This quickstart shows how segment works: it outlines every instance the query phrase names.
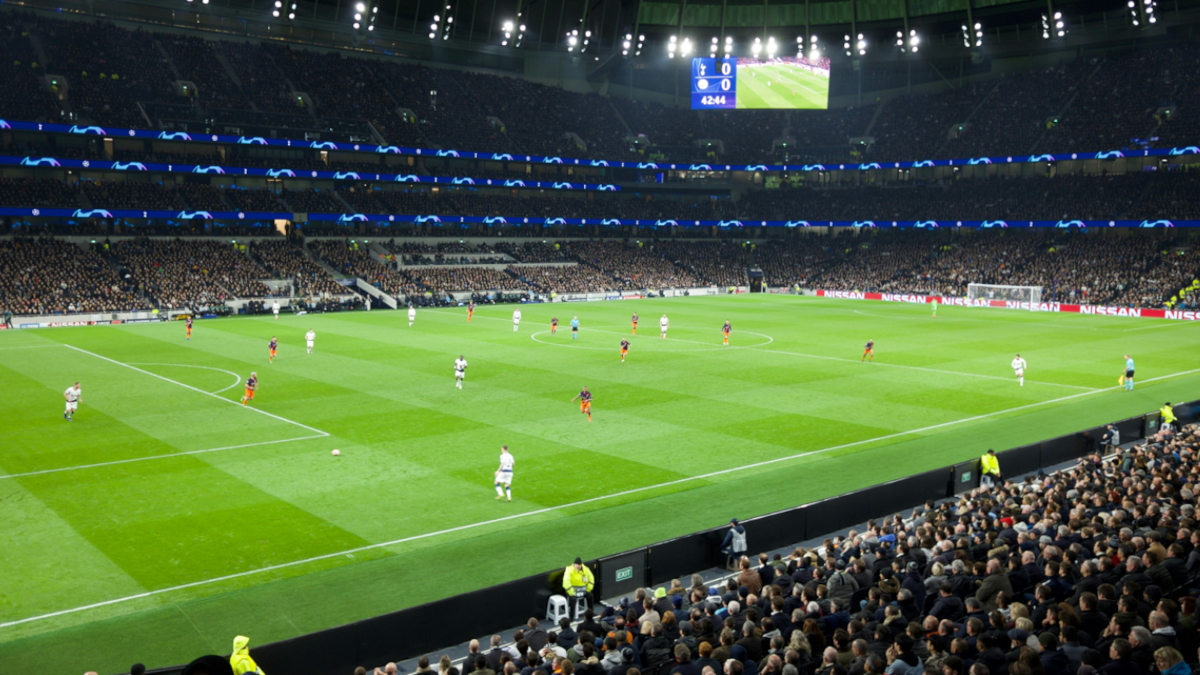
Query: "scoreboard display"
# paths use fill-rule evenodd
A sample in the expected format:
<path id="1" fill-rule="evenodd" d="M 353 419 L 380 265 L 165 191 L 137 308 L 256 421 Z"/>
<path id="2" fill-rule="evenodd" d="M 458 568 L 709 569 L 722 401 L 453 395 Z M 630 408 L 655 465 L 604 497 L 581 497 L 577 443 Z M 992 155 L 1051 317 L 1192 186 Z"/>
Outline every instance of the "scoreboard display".
<path id="1" fill-rule="evenodd" d="M 693 58 L 691 65 L 691 109 L 731 109 L 736 107 L 737 83 L 736 58 L 711 58 Z"/>
<path id="2" fill-rule="evenodd" d="M 831 74 L 829 59 L 813 55 L 812 59 L 799 56 L 770 57 L 765 59 L 741 57 L 696 57 L 691 59 L 690 80 L 691 108 L 695 110 L 718 109 L 827 109 Z"/>

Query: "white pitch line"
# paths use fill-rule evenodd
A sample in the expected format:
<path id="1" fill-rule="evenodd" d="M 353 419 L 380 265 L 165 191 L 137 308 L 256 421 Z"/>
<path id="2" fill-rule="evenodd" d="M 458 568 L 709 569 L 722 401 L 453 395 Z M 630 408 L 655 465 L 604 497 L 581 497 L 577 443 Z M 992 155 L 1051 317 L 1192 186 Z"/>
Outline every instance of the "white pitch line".
<path id="1" fill-rule="evenodd" d="M 235 387 L 241 383 L 241 377 L 232 371 L 210 366 L 173 363 L 139 363 L 131 363 L 128 365 L 143 366 L 155 366 L 178 367 L 205 369 L 226 373 L 234 377 L 234 381 L 231 385 L 209 393 L 218 394 Z"/>
<path id="2" fill-rule="evenodd" d="M 949 370 L 883 362 L 873 362 L 869 365 L 936 373 L 955 376 L 987 379 L 1008 382 L 1012 382 L 1013 378 L 1008 377 Z M 778 349 L 757 349 L 757 351 L 795 356 L 806 358 L 851 363 L 859 363 L 847 358 L 798 352 Z M 1103 389 L 1059 383 L 1028 380 L 1029 384 L 1035 384 L 1080 390 L 1087 392 L 1103 391 Z M 681 338 L 668 338 L 669 341 L 709 346 L 709 343 Z M 753 349 L 765 346 L 766 345 L 731 345 L 730 348 L 741 349 Z M 614 331 L 592 328 L 590 332 L 621 334 Z M 495 320 L 508 321 L 500 317 L 481 317 Z M 768 336 L 770 340 L 767 344 L 774 341 Z M 751 331 L 741 331 L 746 334 Z M 758 335 L 766 335 L 759 333 L 754 333 Z"/>
<path id="3" fill-rule="evenodd" d="M 237 401 L 225 398 L 198 388 L 120 361 L 68 344 L 63 345 L 69 348 L 79 352 L 150 376 L 230 404 L 240 405 Z M 329 433 L 260 409 L 248 406 L 241 406 L 246 409 L 265 416 L 306 429 L 322 436 L 329 436 Z"/>
<path id="4" fill-rule="evenodd" d="M 1131 332 L 1148 330 L 1185 325 L 1194 325 L 1193 322 L 1185 321 L 1168 321 L 1170 322 L 1158 323 L 1150 325 L 1124 329 L 1122 332 Z"/>
<path id="5" fill-rule="evenodd" d="M 196 455 L 291 442 L 321 438 L 325 438 L 329 434 L 315 434 L 301 437 L 265 441 L 220 447 L 186 451 L 174 452 L 166 454 L 131 458 L 81 465 L 77 465 L 9 474 L 0 475 L 0 480 L 33 476 L 87 469 L 97 468 L 132 463 L 173 458 L 183 456 Z"/>
<path id="6" fill-rule="evenodd" d="M 580 500 L 573 502 L 461 525 L 387 541 L 277 564 L 131 595 L 49 613 L 0 623 L 0 629 L 178 591 L 354 554 L 497 524 L 563 510 L 620 497 L 777 464 L 805 457 L 921 433 L 1046 405 L 1075 399 L 1118 388 L 1110 388 L 1077 393 L 1055 399 L 1034 403 L 871 438 L 734 467 Z M 1199 368 L 1142 380 L 1142 384 L 1200 372 Z"/>
<path id="7" fill-rule="evenodd" d="M 6 351 L 9 350 L 34 349 L 45 348 L 60 347 L 64 345 L 57 343 L 50 343 L 52 344 L 34 345 L 21 345 L 0 347 L 0 350 Z"/>

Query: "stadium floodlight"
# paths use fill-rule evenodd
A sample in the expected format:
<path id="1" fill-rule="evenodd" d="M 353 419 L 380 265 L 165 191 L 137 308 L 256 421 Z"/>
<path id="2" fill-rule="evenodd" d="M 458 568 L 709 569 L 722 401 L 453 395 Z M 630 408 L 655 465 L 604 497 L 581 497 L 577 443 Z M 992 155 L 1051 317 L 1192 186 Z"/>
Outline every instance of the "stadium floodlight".
<path id="1" fill-rule="evenodd" d="M 579 33 L 578 29 L 573 29 L 566 33 L 566 43 L 568 52 L 573 52 L 579 43 Z"/>
<path id="2" fill-rule="evenodd" d="M 724 42 L 724 55 L 726 58 L 730 57 L 734 48 L 734 41 L 732 36 L 726 36 Z"/>
<path id="3" fill-rule="evenodd" d="M 585 30 L 582 41 L 580 51 L 582 53 L 586 52 L 588 48 L 590 43 L 590 39 L 592 35 L 592 31 L 588 30 Z"/>
<path id="4" fill-rule="evenodd" d="M 961 30 L 962 43 L 964 47 L 968 48 L 971 46 L 970 31 L 966 24 L 961 24 L 960 28 Z"/>
<path id="5" fill-rule="evenodd" d="M 273 8 L 271 13 L 273 18 L 279 19 L 285 16 L 290 21 L 295 20 L 295 14 L 297 7 L 296 2 L 291 2 L 287 4 L 286 9 L 284 0 L 275 0 L 273 4 Z"/>
<path id="6" fill-rule="evenodd" d="M 718 37 L 713 37 L 711 41 L 709 51 L 710 57 L 715 57 L 718 51 L 719 47 Z"/>
<path id="7" fill-rule="evenodd" d="M 693 46 L 691 40 L 685 36 L 680 43 L 680 54 L 683 58 L 691 55 L 693 50 Z"/>
<path id="8" fill-rule="evenodd" d="M 621 52 L 623 56 L 628 56 L 633 43 L 632 42 L 633 34 L 626 33 L 622 41 L 622 52 Z"/>
<path id="9" fill-rule="evenodd" d="M 367 2 L 357 2 L 354 6 L 354 11 L 352 24 L 353 30 L 358 31 L 364 29 L 369 32 L 375 31 L 375 23 L 378 13 L 378 0 L 372 0 Z M 289 19 L 294 19 L 294 15 L 296 8 L 296 3 L 292 1 L 289 15 Z M 439 15 L 433 17 L 435 23 L 439 23 Z M 431 31 L 436 31 L 436 26 L 431 26 Z"/>
<path id="10" fill-rule="evenodd" d="M 844 34 L 844 41 L 843 45 L 846 56 L 852 56 L 851 45 L 851 38 L 849 34 Z"/>
<path id="11" fill-rule="evenodd" d="M 1056 34 L 1060 38 L 1065 36 L 1066 32 L 1066 25 L 1061 11 L 1056 11 L 1054 15 Z"/>
<path id="12" fill-rule="evenodd" d="M 645 34 L 640 34 L 637 42 L 636 49 L 634 53 L 635 56 L 640 56 L 642 52 L 644 46 L 645 40 Z"/>
<path id="13" fill-rule="evenodd" d="M 974 35 L 975 39 L 974 43 L 975 47 L 981 47 L 983 43 L 983 31 L 982 26 L 980 22 L 975 22 L 973 27 L 974 29 Z"/>
<path id="14" fill-rule="evenodd" d="M 678 37 L 672 34 L 669 38 L 667 47 L 668 53 L 668 58 L 675 58 L 678 47 Z"/>
<path id="15" fill-rule="evenodd" d="M 865 55 L 867 50 L 867 41 L 862 33 L 858 33 L 857 36 L 856 47 L 857 53 L 861 56 Z"/>
<path id="16" fill-rule="evenodd" d="M 911 53 L 916 53 L 919 51 L 920 39 L 919 35 L 915 29 L 910 29 L 908 39 L 908 48 Z"/>
<path id="17" fill-rule="evenodd" d="M 1042 32 L 1041 34 L 1043 39 L 1050 39 L 1050 26 L 1049 17 L 1045 14 L 1041 14 L 1041 24 Z"/>
<path id="18" fill-rule="evenodd" d="M 515 28 L 515 23 L 511 20 L 505 20 L 502 25 L 503 38 L 501 42 L 501 46 L 508 46 L 512 38 L 513 32 Z"/>
<path id="19" fill-rule="evenodd" d="M 774 37 L 769 36 L 767 40 L 766 51 L 768 59 L 774 58 L 778 50 L 776 41 Z"/>
<path id="20" fill-rule="evenodd" d="M 751 49 L 751 53 L 754 58 L 758 58 L 761 54 L 763 48 L 761 38 L 755 37 Z"/>
<path id="21" fill-rule="evenodd" d="M 821 54 L 818 37 L 816 34 L 810 36 L 809 47 L 809 54 L 808 56 L 809 60 L 814 62 L 820 59 Z"/>
<path id="22" fill-rule="evenodd" d="M 1143 4 L 1147 22 L 1150 24 L 1154 24 L 1158 21 L 1155 12 L 1157 4 L 1157 0 L 1143 0 Z"/>

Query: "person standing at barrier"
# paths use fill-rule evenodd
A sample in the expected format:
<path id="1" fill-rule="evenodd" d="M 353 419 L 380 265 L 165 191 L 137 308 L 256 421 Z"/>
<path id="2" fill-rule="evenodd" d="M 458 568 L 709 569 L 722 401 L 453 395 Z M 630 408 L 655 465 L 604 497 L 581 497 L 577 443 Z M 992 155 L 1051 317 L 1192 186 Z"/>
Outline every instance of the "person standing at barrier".
<path id="1" fill-rule="evenodd" d="M 723 540 L 720 550 L 726 556 L 725 567 L 732 569 L 736 562 L 748 551 L 748 544 L 746 531 L 736 518 L 733 518 Z"/>
<path id="2" fill-rule="evenodd" d="M 249 654 L 248 649 L 249 638 L 245 636 L 239 635 L 233 639 L 233 651 L 229 659 L 234 675 L 243 675 L 247 674 L 266 675 L 258 666 Z"/>
<path id="3" fill-rule="evenodd" d="M 1174 413 L 1172 404 L 1168 400 L 1159 411 L 1161 416 L 1161 422 L 1160 429 L 1170 430 L 1174 430 L 1177 419 Z"/>
<path id="4" fill-rule="evenodd" d="M 992 487 L 1002 482 L 1002 477 L 997 456 L 996 455 L 994 449 L 989 449 L 980 459 L 980 485 L 983 487 Z"/>
<path id="5" fill-rule="evenodd" d="M 1114 424 L 1109 424 L 1101 434 L 1101 441 L 1102 449 L 1107 452 L 1116 452 L 1121 443 L 1120 438 L 1120 433 Z"/>
<path id="6" fill-rule="evenodd" d="M 586 597 L 586 607 L 590 610 L 594 601 L 592 593 L 595 583 L 595 579 L 591 570 L 582 562 L 581 558 L 576 557 L 573 563 L 565 568 L 563 578 L 564 593 L 568 598 L 581 597 Z"/>

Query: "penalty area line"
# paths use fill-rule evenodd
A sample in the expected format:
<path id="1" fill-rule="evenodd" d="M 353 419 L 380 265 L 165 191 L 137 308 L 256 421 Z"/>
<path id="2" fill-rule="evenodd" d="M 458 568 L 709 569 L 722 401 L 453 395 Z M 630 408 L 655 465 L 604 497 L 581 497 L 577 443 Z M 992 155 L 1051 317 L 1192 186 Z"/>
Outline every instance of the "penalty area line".
<path id="1" fill-rule="evenodd" d="M 326 438 L 329 434 L 315 434 L 306 436 L 257 442 L 203 449 L 177 452 L 165 454 L 131 458 L 81 465 L 77 465 L 9 474 L 0 475 L 0 480 L 33 476 L 79 470 L 105 467 L 124 464 L 203 454 L 292 442 L 322 438 Z"/>
<path id="2" fill-rule="evenodd" d="M 62 345 L 76 351 L 108 362 L 158 379 L 184 388 L 189 390 L 230 404 L 237 405 L 258 414 L 264 415 L 282 422 L 303 428 L 322 436 L 329 436 L 329 433 L 293 420 L 256 408 L 248 406 L 241 406 L 238 402 L 178 381 L 126 363 L 68 344 Z"/>
<path id="3" fill-rule="evenodd" d="M 579 500 L 564 504 L 544 507 L 520 513 L 413 535 L 388 541 L 320 555 L 149 591 L 72 608 L 0 623 L 1 629 L 175 592 L 331 559 L 459 532 L 482 528 L 640 493 L 782 463 L 801 458 L 926 432 L 943 428 L 1088 396 L 1118 388 L 1118 387 L 1081 392 L 1062 397 L 875 437 L 738 466 Z M 1200 368 L 1147 379 L 1142 383 L 1159 381 L 1200 372 Z"/>

